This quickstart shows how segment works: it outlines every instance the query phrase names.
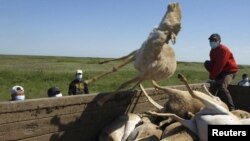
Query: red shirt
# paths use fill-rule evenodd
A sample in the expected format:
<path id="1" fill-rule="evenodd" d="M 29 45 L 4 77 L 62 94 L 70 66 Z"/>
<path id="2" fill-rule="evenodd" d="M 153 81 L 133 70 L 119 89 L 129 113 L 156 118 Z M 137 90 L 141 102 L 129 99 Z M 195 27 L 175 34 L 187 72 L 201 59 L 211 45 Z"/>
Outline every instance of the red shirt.
<path id="1" fill-rule="evenodd" d="M 232 53 L 231 52 L 225 45 L 220 44 L 219 46 L 214 49 L 211 49 L 210 54 L 210 66 L 211 70 L 209 76 L 209 78 L 214 80 L 219 74 L 223 72 L 228 73 L 236 73 L 238 71 L 238 67 Z"/>

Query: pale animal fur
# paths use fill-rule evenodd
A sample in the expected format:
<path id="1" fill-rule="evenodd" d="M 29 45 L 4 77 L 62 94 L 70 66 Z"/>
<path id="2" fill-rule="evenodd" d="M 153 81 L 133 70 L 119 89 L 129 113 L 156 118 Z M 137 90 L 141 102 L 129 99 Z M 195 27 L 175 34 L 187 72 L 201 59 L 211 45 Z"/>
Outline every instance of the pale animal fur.
<path id="1" fill-rule="evenodd" d="M 152 99 L 147 93 L 142 85 L 140 85 L 140 87 L 143 92 L 148 99 L 151 104 L 155 106 L 158 110 L 159 111 L 164 113 L 165 112 L 174 113 L 179 116 L 186 119 L 188 118 L 188 112 L 195 113 L 199 111 L 204 106 L 199 100 L 192 97 L 188 92 L 189 91 L 180 90 L 172 88 L 161 87 L 154 83 L 152 84 L 158 89 L 162 90 L 168 97 L 164 105 L 165 106 L 162 106 Z"/>
<path id="2" fill-rule="evenodd" d="M 142 124 L 141 124 L 134 129 L 131 133 L 127 139 L 127 141 L 159 141 L 161 137 L 163 131 L 159 128 L 160 127 L 156 125 L 151 122 L 151 120 L 150 120 L 146 117 L 142 117 Z"/>
<path id="3" fill-rule="evenodd" d="M 208 139 L 208 129 L 207 125 L 217 125 L 215 124 L 222 125 L 228 125 L 239 124 L 237 125 L 246 124 L 250 124 L 250 119 L 240 119 L 229 111 L 229 110 L 218 104 L 218 99 L 214 98 L 213 95 L 208 95 L 201 92 L 196 92 L 192 91 L 186 80 L 182 75 L 178 75 L 179 78 L 183 81 L 187 88 L 190 94 L 195 98 L 199 99 L 205 106 L 202 110 L 195 114 L 195 116 L 190 120 L 186 120 L 172 113 L 163 113 L 149 112 L 152 114 L 160 116 L 167 116 L 172 118 L 179 122 L 184 126 L 190 130 L 195 134 L 198 136 L 200 141 L 207 141 Z"/>
<path id="4" fill-rule="evenodd" d="M 122 115 L 109 125 L 103 129 L 99 137 L 99 141 L 126 141 L 126 140 L 131 132 L 133 131 L 136 126 L 141 120 L 140 116 L 139 116 L 136 114 L 128 113 L 130 114 L 126 114 Z"/>
<path id="5" fill-rule="evenodd" d="M 231 111 L 231 113 L 232 113 L 236 116 L 241 119 L 246 119 L 250 118 L 250 113 L 246 111 L 238 109 L 236 110 Z"/>
<path id="6" fill-rule="evenodd" d="M 152 99 L 147 93 L 142 85 L 140 83 L 140 87 L 142 91 L 148 99 L 150 103 L 156 107 L 160 112 L 166 112 L 173 113 L 181 117 L 186 119 L 189 118 L 190 114 L 188 113 L 192 113 L 194 114 L 198 112 L 204 105 L 201 101 L 193 97 L 189 94 L 189 91 L 180 90 L 172 88 L 162 87 L 153 81 L 152 81 L 155 88 L 156 88 L 163 91 L 164 93 L 168 95 L 168 97 L 164 105 L 165 106 L 162 106 Z M 228 109 L 227 105 L 223 102 L 217 97 L 213 96 L 213 98 L 217 100 L 218 104 L 219 104 L 227 109 Z M 203 84 L 203 87 L 207 95 L 211 96 L 212 95 Z M 193 92 L 195 93 L 199 93 L 201 92 L 195 91 Z"/>
<path id="7" fill-rule="evenodd" d="M 190 141 L 197 140 L 197 138 L 195 134 L 191 132 L 186 128 L 178 122 L 174 122 L 176 123 L 173 123 L 166 127 L 164 131 L 163 132 L 161 139 L 161 141 Z"/>
<path id="8" fill-rule="evenodd" d="M 173 75 L 176 69 L 176 59 L 174 51 L 168 43 L 171 40 L 175 44 L 176 37 L 181 28 L 181 12 L 180 7 L 178 3 L 173 3 L 168 5 L 168 9 L 158 27 L 154 29 L 149 35 L 148 40 L 144 41 L 141 47 L 127 55 L 117 59 L 113 59 L 104 61 L 99 63 L 105 63 L 118 60 L 124 60 L 120 65 L 114 66 L 112 70 L 104 73 L 85 81 L 88 84 L 93 82 L 106 75 L 114 72 L 131 62 L 134 61 L 134 68 L 139 71 L 139 74 L 135 77 L 120 85 L 120 87 L 112 94 L 110 94 L 98 101 L 98 105 L 102 106 L 104 103 L 114 96 L 115 93 L 133 83 L 135 84 L 132 88 L 136 87 L 139 83 L 145 80 L 157 80 L 166 79 Z"/>

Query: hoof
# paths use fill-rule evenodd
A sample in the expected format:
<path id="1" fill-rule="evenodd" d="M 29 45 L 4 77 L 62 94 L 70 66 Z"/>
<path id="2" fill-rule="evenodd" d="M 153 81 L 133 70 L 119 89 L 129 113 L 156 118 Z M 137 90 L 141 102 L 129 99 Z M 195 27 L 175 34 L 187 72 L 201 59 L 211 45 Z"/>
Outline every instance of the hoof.
<path id="1" fill-rule="evenodd" d="M 86 80 L 85 79 L 84 84 L 89 84 L 89 82 L 90 81 Z"/>

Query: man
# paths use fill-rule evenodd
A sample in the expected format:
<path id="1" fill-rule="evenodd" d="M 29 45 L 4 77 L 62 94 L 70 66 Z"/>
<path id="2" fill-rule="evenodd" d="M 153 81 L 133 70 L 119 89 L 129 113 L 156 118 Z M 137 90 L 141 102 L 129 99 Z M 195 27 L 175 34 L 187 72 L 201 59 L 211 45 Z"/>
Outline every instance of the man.
<path id="1" fill-rule="evenodd" d="M 68 94 L 71 95 L 83 94 L 87 94 L 89 93 L 88 86 L 85 82 L 84 84 L 83 77 L 83 75 L 82 70 L 77 70 L 75 75 L 75 79 L 69 84 Z"/>
<path id="2" fill-rule="evenodd" d="M 47 92 L 49 98 L 50 97 L 62 97 L 63 96 L 59 88 L 57 87 L 50 87 Z"/>
<path id="3" fill-rule="evenodd" d="M 250 84 L 248 74 L 245 74 L 245 72 L 242 76 L 242 80 L 239 82 L 238 83 L 239 86 L 250 86 Z"/>
<path id="4" fill-rule="evenodd" d="M 238 67 L 232 53 L 226 46 L 221 44 L 221 38 L 219 34 L 216 33 L 211 35 L 208 39 L 209 39 L 209 43 L 211 47 L 210 54 L 210 61 L 205 61 L 204 65 L 207 70 L 208 70 L 209 74 L 209 78 L 210 80 L 214 80 L 216 85 L 216 89 L 218 90 L 218 95 L 221 99 L 222 101 L 226 103 L 230 111 L 235 109 L 235 107 L 232 98 L 228 89 L 228 86 L 234 77 L 238 70 Z"/>
<path id="5" fill-rule="evenodd" d="M 14 101 L 25 100 L 24 88 L 21 86 L 13 86 L 11 90 L 11 101 Z"/>

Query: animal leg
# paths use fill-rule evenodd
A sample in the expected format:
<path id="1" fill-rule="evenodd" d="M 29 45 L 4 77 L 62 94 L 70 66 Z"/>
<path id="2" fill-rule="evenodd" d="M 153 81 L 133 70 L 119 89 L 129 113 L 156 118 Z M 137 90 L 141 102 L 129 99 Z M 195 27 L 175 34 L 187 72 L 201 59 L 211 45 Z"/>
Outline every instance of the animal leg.
<path id="1" fill-rule="evenodd" d="M 197 94 L 194 93 L 194 92 L 189 85 L 186 79 L 182 74 L 178 74 L 178 78 L 184 83 L 187 89 L 192 96 L 193 97 L 198 99 L 202 101 L 202 102 L 207 101 L 209 100 L 207 100 L 201 96 Z"/>
<path id="2" fill-rule="evenodd" d="M 183 93 L 183 91 L 176 89 L 163 87 L 156 83 L 157 82 L 153 80 L 151 81 L 154 87 L 160 90 L 162 90 L 167 93 L 175 94 L 179 94 Z"/>
<path id="3" fill-rule="evenodd" d="M 214 96 L 209 92 L 209 91 L 205 85 L 203 84 L 202 86 L 206 93 L 207 94 L 212 97 Z"/>
<path id="4" fill-rule="evenodd" d="M 157 83 L 157 82 L 153 80 L 151 81 L 154 87 L 162 90 L 165 89 Z"/>
<path id="5" fill-rule="evenodd" d="M 201 101 L 206 107 L 206 108 L 219 111 L 222 113 L 228 113 L 226 114 L 230 113 L 227 109 L 222 106 L 218 104 L 218 100 L 214 99 L 212 99 L 214 98 L 210 96 L 206 96 L 208 95 L 200 92 L 201 93 L 198 93 L 193 91 L 187 82 L 186 78 L 183 75 L 179 74 L 178 73 L 178 77 L 183 83 L 184 81 L 184 83 L 192 97 L 193 97 Z"/>
<path id="6" fill-rule="evenodd" d="M 119 58 L 113 59 L 102 61 L 99 62 L 99 64 L 102 64 L 107 63 L 113 61 L 123 60 L 129 58 L 131 56 L 135 56 L 135 54 L 137 50 L 134 51 L 127 55 Z"/>
<path id="7" fill-rule="evenodd" d="M 197 129 L 196 125 L 195 120 L 191 119 L 192 120 L 186 120 L 180 117 L 175 114 L 169 113 L 159 113 L 151 111 L 147 112 L 152 115 L 164 117 L 169 117 L 179 122 L 184 126 L 190 130 L 194 133 L 197 134 Z"/>
<path id="8" fill-rule="evenodd" d="M 158 110 L 162 110 L 164 107 L 160 105 L 155 101 L 151 98 L 145 90 L 143 86 L 140 84 L 140 88 L 147 98 L 151 104 L 155 106 Z"/>
<path id="9" fill-rule="evenodd" d="M 159 123 L 159 127 L 162 127 L 166 125 L 167 123 L 169 126 L 170 123 L 175 122 L 172 118 L 169 117 L 168 119 L 164 120 Z"/>
<path id="10" fill-rule="evenodd" d="M 190 119 L 194 117 L 195 115 L 191 112 L 187 112 L 187 115 Z"/>
<path id="11" fill-rule="evenodd" d="M 212 98 L 216 99 L 219 98 L 211 94 L 205 85 L 202 85 L 203 88 L 208 95 Z"/>
<path id="12" fill-rule="evenodd" d="M 142 79 L 138 76 L 126 82 L 121 85 L 120 86 L 117 90 L 105 96 L 96 103 L 100 106 L 104 106 L 102 105 L 104 104 L 109 100 L 115 96 L 117 92 L 131 83 L 136 82 L 140 82 L 141 80 L 139 79 Z"/>
<path id="13" fill-rule="evenodd" d="M 128 59 L 127 57 L 125 61 L 118 65 L 113 67 L 114 68 L 110 71 L 103 73 L 92 78 L 84 81 L 86 84 L 89 84 L 107 75 L 111 73 L 116 72 L 116 71 L 124 66 L 129 63 L 133 61 L 134 59 L 134 55 L 129 56 Z"/>
<path id="14" fill-rule="evenodd" d="M 133 86 L 134 89 L 136 85 L 138 85 L 138 83 L 140 83 L 142 80 L 140 76 L 136 76 L 136 77 L 132 79 L 127 81 L 120 85 L 118 89 L 115 91 L 118 91 L 126 87 L 130 84 L 136 82 L 137 82 L 135 85 L 135 86 Z"/>

